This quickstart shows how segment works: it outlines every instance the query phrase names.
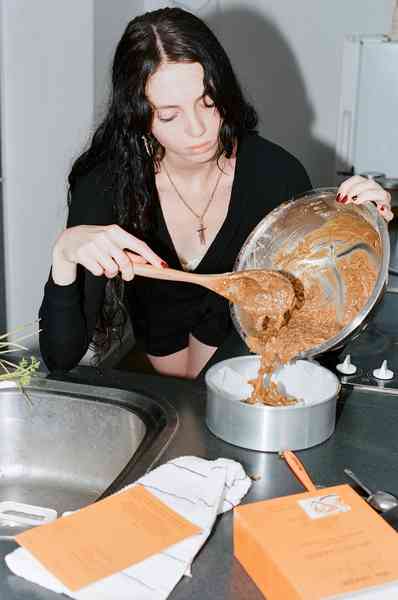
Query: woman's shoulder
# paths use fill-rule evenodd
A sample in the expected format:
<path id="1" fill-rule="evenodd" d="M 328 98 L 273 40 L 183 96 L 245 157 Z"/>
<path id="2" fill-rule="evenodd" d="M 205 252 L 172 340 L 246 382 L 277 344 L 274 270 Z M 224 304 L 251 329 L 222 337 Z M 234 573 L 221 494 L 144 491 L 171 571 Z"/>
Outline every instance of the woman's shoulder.
<path id="1" fill-rule="evenodd" d="M 290 181 L 294 186 L 302 189 L 303 191 L 311 187 L 310 180 L 304 167 L 298 159 L 288 151 L 277 144 L 266 139 L 255 133 L 249 133 L 242 139 L 241 146 L 241 153 L 243 173 L 252 178 L 258 178 L 262 179 L 266 176 L 275 180 Z"/>
<path id="2" fill-rule="evenodd" d="M 261 162 L 264 166 L 263 160 L 269 160 L 273 161 L 275 167 L 279 167 L 284 168 L 288 165 L 298 165 L 302 166 L 299 160 L 291 153 L 277 144 L 265 138 L 254 132 L 250 132 L 242 139 L 242 153 L 249 157 L 257 162 Z"/>
<path id="3" fill-rule="evenodd" d="M 97 165 L 86 173 L 77 176 L 70 191 L 70 201 L 68 222 L 68 226 L 85 224 L 98 225 L 105 225 L 113 223 L 113 196 L 104 165 Z"/>

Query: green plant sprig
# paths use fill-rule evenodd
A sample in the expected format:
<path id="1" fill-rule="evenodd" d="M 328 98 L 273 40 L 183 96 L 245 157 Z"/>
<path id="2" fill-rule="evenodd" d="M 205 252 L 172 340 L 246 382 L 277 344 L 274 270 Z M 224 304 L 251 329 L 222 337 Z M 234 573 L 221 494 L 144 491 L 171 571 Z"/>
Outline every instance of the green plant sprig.
<path id="1" fill-rule="evenodd" d="M 14 381 L 21 387 L 28 385 L 32 376 L 39 368 L 40 362 L 32 355 L 29 360 L 25 357 L 21 358 L 18 363 L 11 362 L 3 358 L 5 354 L 9 354 L 18 351 L 27 351 L 28 349 L 19 343 L 24 340 L 33 336 L 40 332 L 34 330 L 27 334 L 25 332 L 28 327 L 34 327 L 38 322 L 37 320 L 32 324 L 25 325 L 11 332 L 0 335 L 0 368 L 3 372 L 0 375 L 0 381 Z M 10 341 L 10 337 L 18 333 L 22 334 L 14 340 L 16 341 Z"/>

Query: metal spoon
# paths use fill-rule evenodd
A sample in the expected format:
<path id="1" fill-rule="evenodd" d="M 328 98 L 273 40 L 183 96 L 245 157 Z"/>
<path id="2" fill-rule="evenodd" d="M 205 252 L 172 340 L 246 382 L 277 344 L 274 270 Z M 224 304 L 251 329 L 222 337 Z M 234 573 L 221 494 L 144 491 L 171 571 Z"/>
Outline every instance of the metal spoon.
<path id="1" fill-rule="evenodd" d="M 362 482 L 350 469 L 344 469 L 345 474 L 358 484 L 368 495 L 367 502 L 374 508 L 380 512 L 384 512 L 398 506 L 398 498 L 395 496 L 387 492 L 379 490 L 375 492 L 373 492 L 365 485 Z"/>

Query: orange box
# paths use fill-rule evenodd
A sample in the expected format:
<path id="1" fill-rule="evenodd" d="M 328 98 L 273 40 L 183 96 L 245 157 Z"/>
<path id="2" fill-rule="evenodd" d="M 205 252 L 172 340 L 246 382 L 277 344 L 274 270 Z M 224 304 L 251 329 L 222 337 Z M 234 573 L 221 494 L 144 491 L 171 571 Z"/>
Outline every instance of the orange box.
<path id="1" fill-rule="evenodd" d="M 350 597 L 353 592 L 368 590 L 366 598 L 372 598 L 374 592 L 384 586 L 389 598 L 398 598 L 398 535 L 348 484 L 308 492 L 254 503 L 237 507 L 234 511 L 234 554 L 268 600 L 321 600 Z"/>

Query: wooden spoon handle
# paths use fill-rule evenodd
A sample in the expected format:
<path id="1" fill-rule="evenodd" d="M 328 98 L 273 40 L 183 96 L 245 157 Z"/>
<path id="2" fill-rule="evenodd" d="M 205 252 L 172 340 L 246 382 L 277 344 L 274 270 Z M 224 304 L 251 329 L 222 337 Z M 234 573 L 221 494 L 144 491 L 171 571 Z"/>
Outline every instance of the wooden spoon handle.
<path id="1" fill-rule="evenodd" d="M 317 490 L 316 486 L 311 479 L 304 466 L 298 458 L 291 450 L 286 450 L 281 453 L 281 455 L 286 461 L 288 465 L 293 472 L 297 478 L 307 490 L 311 492 Z"/>
<path id="2" fill-rule="evenodd" d="M 208 285 L 208 278 L 205 276 L 183 271 L 181 271 L 169 268 L 161 268 L 146 264 L 135 263 L 133 266 L 135 275 L 145 276 L 146 277 L 164 280 L 193 283 L 209 287 L 210 283 Z"/>

